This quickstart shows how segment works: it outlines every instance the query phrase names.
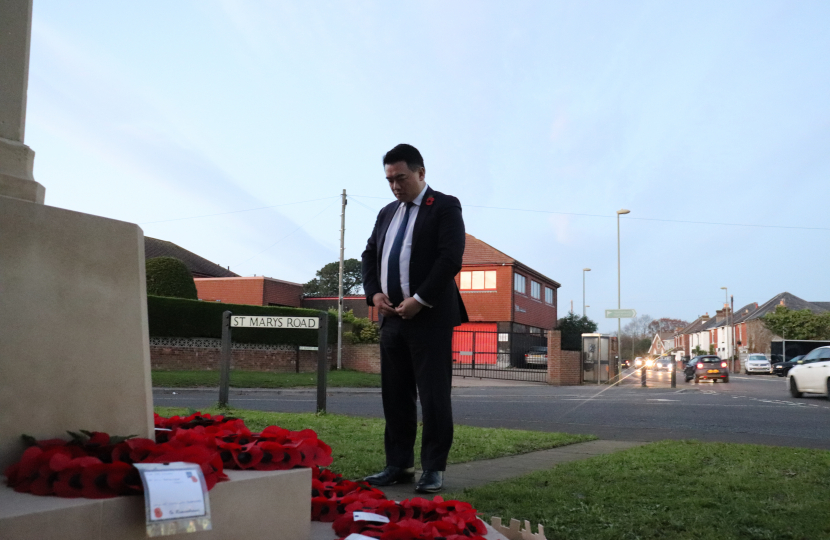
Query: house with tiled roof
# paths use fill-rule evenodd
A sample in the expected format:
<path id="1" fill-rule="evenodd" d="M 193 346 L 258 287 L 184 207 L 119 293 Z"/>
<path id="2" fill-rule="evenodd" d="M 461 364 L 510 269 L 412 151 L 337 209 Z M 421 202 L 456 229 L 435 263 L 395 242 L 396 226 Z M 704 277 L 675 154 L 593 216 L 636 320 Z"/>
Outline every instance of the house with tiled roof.
<path id="1" fill-rule="evenodd" d="M 649 355 L 658 356 L 662 355 L 674 348 L 675 339 L 674 338 L 674 332 L 657 332 L 652 340 L 648 353 Z"/>
<path id="2" fill-rule="evenodd" d="M 787 292 L 782 292 L 761 305 L 749 315 L 736 324 L 736 335 L 741 336 L 737 339 L 740 341 L 739 350 L 742 354 L 757 353 L 771 354 L 771 341 L 783 340 L 783 336 L 778 336 L 767 329 L 762 320 L 764 316 L 775 311 L 779 305 L 795 311 L 808 310 L 816 314 L 830 311 L 830 302 L 810 302 Z"/>
<path id="3" fill-rule="evenodd" d="M 144 236 L 145 256 L 145 260 L 161 256 L 173 257 L 182 261 L 187 267 L 195 278 L 239 277 L 237 274 L 198 255 L 171 242 Z"/>
<path id="4" fill-rule="evenodd" d="M 688 358 L 692 356 L 691 351 L 701 344 L 697 341 L 699 331 L 708 323 L 711 317 L 707 314 L 700 316 L 687 326 L 675 333 L 674 340 L 675 346 L 679 348 L 678 352 L 678 356 Z"/>

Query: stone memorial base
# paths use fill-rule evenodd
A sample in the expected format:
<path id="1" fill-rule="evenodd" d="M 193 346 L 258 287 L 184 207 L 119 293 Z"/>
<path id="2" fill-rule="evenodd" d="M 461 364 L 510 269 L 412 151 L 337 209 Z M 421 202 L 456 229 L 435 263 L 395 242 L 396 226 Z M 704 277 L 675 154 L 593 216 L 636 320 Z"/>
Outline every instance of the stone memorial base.
<path id="1" fill-rule="evenodd" d="M 0 397 L 0 473 L 26 449 L 19 438 L 24 433 L 39 439 L 66 437 L 66 430 L 104 431 L 113 435 L 153 437 L 152 405 L 143 238 L 143 232 L 138 225 L 0 196 Z"/>
<path id="2" fill-rule="evenodd" d="M 212 530 L 197 533 L 193 536 L 184 534 L 174 535 L 175 538 L 192 538 L 196 540 L 296 540 L 305 540 L 310 537 L 311 493 L 311 469 L 294 469 L 287 471 L 226 471 L 231 481 L 218 483 L 209 493 L 212 517 Z M 0 537 L 4 540 L 138 540 L 146 538 L 144 497 L 135 496 L 96 500 L 44 497 L 15 492 L 3 484 L 0 488 Z"/>

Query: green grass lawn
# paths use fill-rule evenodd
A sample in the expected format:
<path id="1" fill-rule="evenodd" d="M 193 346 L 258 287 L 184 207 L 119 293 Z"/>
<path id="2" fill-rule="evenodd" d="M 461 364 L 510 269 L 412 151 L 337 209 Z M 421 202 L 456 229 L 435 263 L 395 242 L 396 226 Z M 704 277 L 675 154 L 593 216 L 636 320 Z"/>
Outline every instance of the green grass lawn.
<path id="1" fill-rule="evenodd" d="M 830 538 L 830 451 L 686 441 L 664 441 L 618 453 L 561 465 L 549 470 L 444 496 L 468 501 L 487 517 L 517 518 L 544 525 L 547 537 L 566 540 L 679 539 L 754 539 L 761 540 Z"/>
<path id="2" fill-rule="evenodd" d="M 317 387 L 317 373 L 279 373 L 232 370 L 230 376 L 230 386 L 238 388 L 276 388 L 299 387 Z M 217 387 L 219 383 L 219 371 L 152 371 L 153 387 Z M 335 370 L 328 373 L 327 381 L 328 387 L 380 387 L 380 375 L 347 370 Z"/>
<path id="3" fill-rule="evenodd" d="M 354 417 L 333 414 L 317 415 L 310 413 L 279 413 L 232 409 L 224 413 L 244 419 L 251 431 L 260 431 L 268 425 L 276 425 L 293 430 L 309 428 L 315 430 L 320 438 L 332 447 L 333 462 L 331 469 L 353 480 L 381 470 L 385 465 L 383 445 L 384 420 Z M 591 436 L 475 427 L 456 425 L 454 443 L 449 456 L 449 463 L 458 463 L 481 459 L 486 459 L 550 448 L 595 439 Z M 187 409 L 156 406 L 155 411 L 164 416 L 187 414 Z M 419 464 L 420 430 L 416 446 L 416 464 Z M 215 414 L 221 413 L 218 409 L 212 408 L 200 412 Z"/>

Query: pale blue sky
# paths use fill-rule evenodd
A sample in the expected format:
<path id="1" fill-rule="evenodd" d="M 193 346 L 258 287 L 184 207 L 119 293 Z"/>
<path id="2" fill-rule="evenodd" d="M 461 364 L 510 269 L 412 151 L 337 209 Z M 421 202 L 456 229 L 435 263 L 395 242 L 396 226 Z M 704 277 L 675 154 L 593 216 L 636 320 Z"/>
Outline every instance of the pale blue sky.
<path id="1" fill-rule="evenodd" d="M 430 186 L 461 198 L 468 232 L 561 283 L 559 312 L 582 311 L 582 268 L 588 266 L 588 313 L 606 331 L 617 327 L 601 310 L 616 307 L 616 209 L 632 209 L 622 221 L 622 304 L 644 314 L 692 319 L 721 306 L 726 285 L 738 305 L 765 300 L 785 290 L 809 300 L 828 301 L 830 156 L 830 2 L 381 2 L 147 1 L 138 3 L 35 0 L 26 142 L 36 151 L 35 176 L 47 189 L 47 204 L 140 223 L 146 235 L 169 240 L 244 275 L 260 274 L 303 283 L 339 253 L 339 194 L 343 188 L 357 196 L 347 209 L 346 256 L 359 258 L 379 208 L 391 199 L 380 162 L 382 154 L 400 141 L 416 145 L 424 154 Z M 665 220 L 820 228 L 816 230 L 746 227 L 660 221 Z M 179 219 L 276 205 L 287 206 L 194 219 Z M 497 210 L 483 206 L 559 212 L 547 213 Z"/>

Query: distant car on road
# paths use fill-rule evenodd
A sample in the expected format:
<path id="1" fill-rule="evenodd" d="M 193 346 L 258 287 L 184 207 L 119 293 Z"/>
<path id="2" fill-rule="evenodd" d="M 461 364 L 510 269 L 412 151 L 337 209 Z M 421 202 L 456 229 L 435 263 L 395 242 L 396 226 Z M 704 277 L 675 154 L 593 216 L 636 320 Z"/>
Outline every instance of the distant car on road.
<path id="1" fill-rule="evenodd" d="M 547 366 L 547 347 L 543 346 L 531 346 L 524 356 L 524 362 L 526 367 L 537 366 Z"/>
<path id="2" fill-rule="evenodd" d="M 636 357 L 634 361 L 634 367 L 637 368 L 642 368 L 645 364 L 645 359 L 642 357 Z"/>
<path id="3" fill-rule="evenodd" d="M 666 356 L 662 356 L 655 360 L 654 367 L 655 370 L 659 370 L 672 371 L 674 363 L 673 357 Z"/>
<path id="4" fill-rule="evenodd" d="M 801 398 L 804 392 L 810 393 L 825 394 L 830 400 L 830 346 L 824 346 L 813 350 L 803 358 L 803 363 L 792 368 L 787 375 L 787 386 L 793 398 Z"/>
<path id="5" fill-rule="evenodd" d="M 751 353 L 747 358 L 745 362 L 744 372 L 748 375 L 755 373 L 763 373 L 768 374 L 772 373 L 772 367 L 769 360 L 765 354 L 755 353 Z"/>
<path id="6" fill-rule="evenodd" d="M 621 368 L 624 369 L 631 367 L 632 363 L 630 359 L 622 359 L 621 362 Z"/>
<path id="7" fill-rule="evenodd" d="M 803 359 L 805 355 L 799 355 L 786 362 L 781 362 L 773 364 L 773 373 L 781 377 L 785 377 L 790 370 L 795 366 L 801 364 Z"/>
<path id="8" fill-rule="evenodd" d="M 684 371 L 686 383 L 692 380 L 697 384 L 700 379 L 704 379 L 716 381 L 729 382 L 729 374 L 727 362 L 714 355 L 702 355 L 694 358 L 688 363 Z"/>

